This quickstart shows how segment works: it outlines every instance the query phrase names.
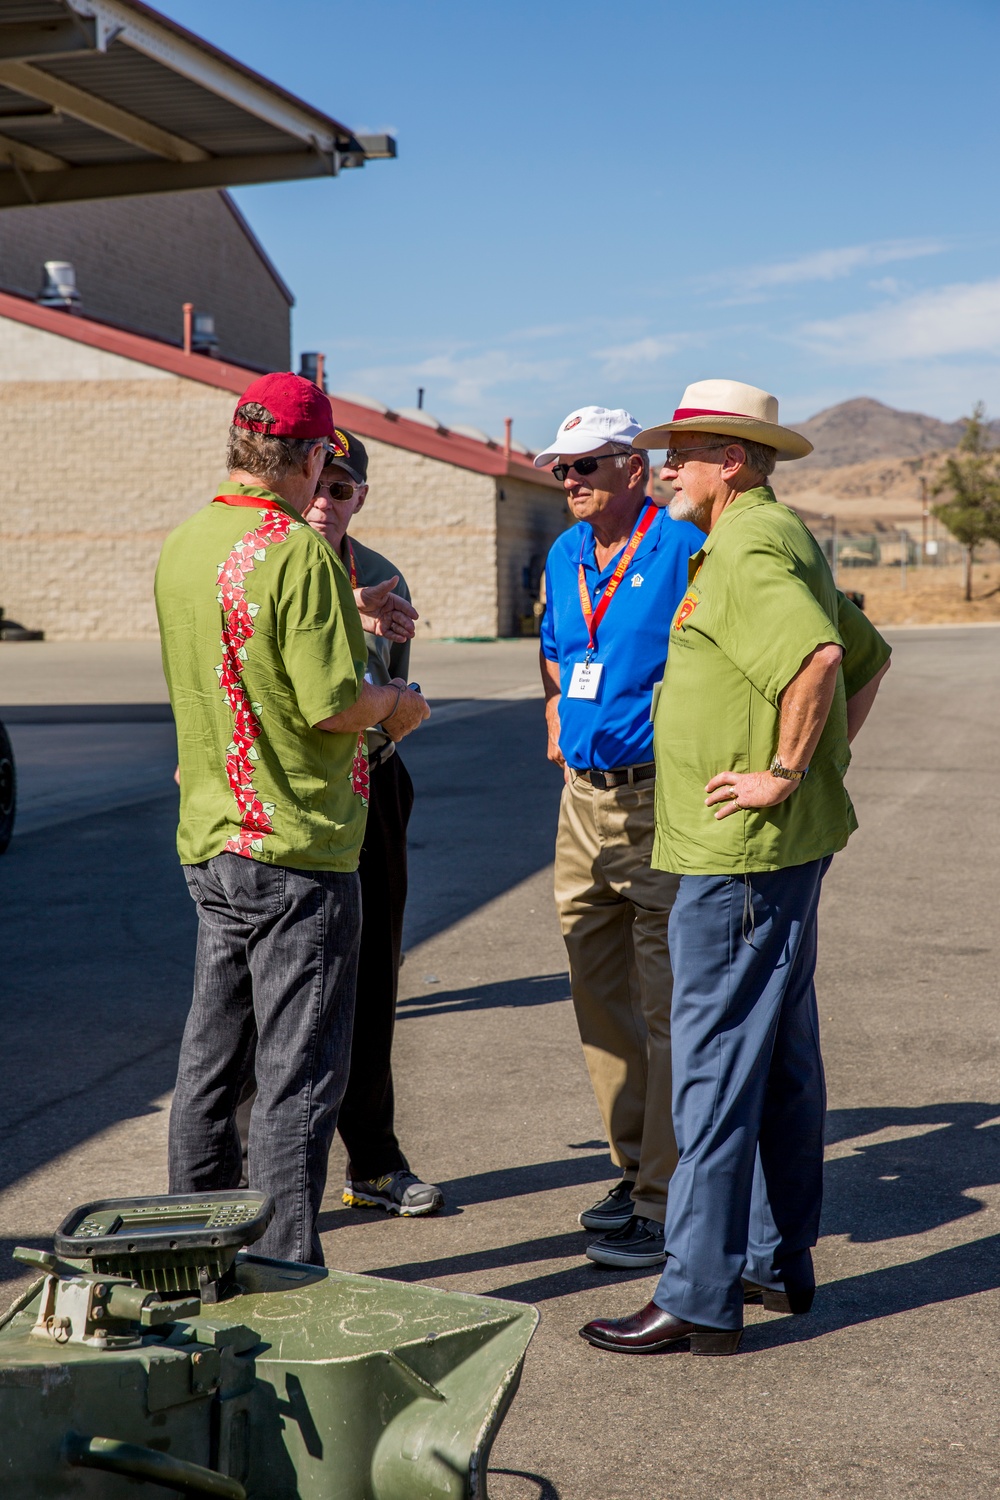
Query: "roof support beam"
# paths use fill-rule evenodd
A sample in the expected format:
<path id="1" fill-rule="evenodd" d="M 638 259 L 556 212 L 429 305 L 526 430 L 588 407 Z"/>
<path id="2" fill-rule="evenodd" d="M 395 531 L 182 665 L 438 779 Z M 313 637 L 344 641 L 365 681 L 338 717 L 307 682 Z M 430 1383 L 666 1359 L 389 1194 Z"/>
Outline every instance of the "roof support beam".
<path id="1" fill-rule="evenodd" d="M 350 148 L 352 135 L 284 91 L 143 5 L 134 5 L 128 0 L 63 0 L 74 11 L 93 15 L 103 36 L 118 37 L 118 44 L 125 44 L 202 87 L 231 102 L 279 130 L 298 138 L 305 145 L 317 140 L 322 151 Z"/>
<path id="2" fill-rule="evenodd" d="M 100 130 L 113 135 L 134 146 L 176 163 L 197 163 L 209 160 L 209 155 L 202 148 L 48 73 L 28 63 L 0 61 L 0 82 L 28 96 L 42 101 Z"/>
<path id="3" fill-rule="evenodd" d="M 95 20 L 80 16 L 37 23 L 13 22 L 0 22 L 0 59 L 25 61 L 75 53 L 98 50 L 97 24 Z"/>
<path id="4" fill-rule="evenodd" d="M 335 175 L 337 164 L 333 157 L 314 151 L 262 154 L 250 156 L 218 157 L 195 163 L 141 162 L 70 168 L 66 171 L 0 171 L 0 208 L 23 206 L 32 202 L 41 204 L 159 192 L 168 192 Z"/>
<path id="5" fill-rule="evenodd" d="M 41 149 L 0 134 L 0 162 L 5 162 L 22 169 L 27 173 L 61 171 L 67 169 L 68 163 L 61 158 Z"/>

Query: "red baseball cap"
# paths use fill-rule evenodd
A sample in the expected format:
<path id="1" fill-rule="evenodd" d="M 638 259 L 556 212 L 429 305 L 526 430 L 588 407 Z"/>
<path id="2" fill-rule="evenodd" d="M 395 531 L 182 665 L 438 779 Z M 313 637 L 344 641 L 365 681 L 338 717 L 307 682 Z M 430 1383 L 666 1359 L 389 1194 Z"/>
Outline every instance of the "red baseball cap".
<path id="1" fill-rule="evenodd" d="M 250 384 L 239 399 L 233 424 L 244 429 L 281 437 L 305 439 L 335 438 L 333 410 L 328 397 L 316 384 L 291 372 L 274 372 L 261 377 Z M 250 421 L 239 416 L 240 407 L 248 403 L 259 403 L 274 415 L 273 422 Z"/>

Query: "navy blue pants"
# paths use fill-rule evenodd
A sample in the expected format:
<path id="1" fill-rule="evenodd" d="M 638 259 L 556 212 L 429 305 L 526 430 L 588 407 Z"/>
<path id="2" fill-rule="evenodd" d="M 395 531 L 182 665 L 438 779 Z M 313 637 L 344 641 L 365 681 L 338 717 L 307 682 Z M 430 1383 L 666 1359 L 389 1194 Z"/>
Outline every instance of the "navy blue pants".
<path id="1" fill-rule="evenodd" d="M 673 1116 L 680 1158 L 669 1187 L 665 1231 L 668 1260 L 653 1299 L 658 1306 L 684 1319 L 712 1327 L 734 1329 L 743 1325 L 742 1275 L 763 1285 L 780 1286 L 786 1277 L 800 1284 L 808 1274 L 808 1249 L 816 1243 L 821 1210 L 825 1097 L 814 980 L 817 945 L 817 910 L 829 858 L 779 871 L 742 877 L 682 876 L 668 930 L 674 979 L 671 1025 L 673 1060 Z"/>

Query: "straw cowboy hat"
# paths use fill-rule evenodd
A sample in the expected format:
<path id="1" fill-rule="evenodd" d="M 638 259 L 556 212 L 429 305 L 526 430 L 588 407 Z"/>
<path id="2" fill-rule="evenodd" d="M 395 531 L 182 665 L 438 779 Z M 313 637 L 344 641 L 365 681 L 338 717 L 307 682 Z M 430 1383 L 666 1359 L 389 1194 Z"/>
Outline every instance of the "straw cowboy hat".
<path id="1" fill-rule="evenodd" d="M 635 447 L 648 449 L 669 448 L 671 435 L 678 431 L 688 430 L 741 437 L 775 448 L 779 461 L 803 458 L 812 451 L 813 445 L 803 436 L 778 424 L 778 399 L 763 390 L 743 383 L 727 380 L 704 380 L 688 386 L 672 419 L 657 426 L 642 430 L 632 440 Z"/>

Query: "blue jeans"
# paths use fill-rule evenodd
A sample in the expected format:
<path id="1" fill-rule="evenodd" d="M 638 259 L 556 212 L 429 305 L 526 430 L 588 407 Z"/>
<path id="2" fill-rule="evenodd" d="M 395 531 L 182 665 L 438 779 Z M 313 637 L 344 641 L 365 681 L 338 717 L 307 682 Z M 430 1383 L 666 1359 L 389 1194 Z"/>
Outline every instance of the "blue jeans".
<path id="1" fill-rule="evenodd" d="M 243 1085 L 255 1065 L 258 1091 L 250 1119 L 248 1153 L 250 1186 L 274 1197 L 277 1213 L 254 1251 L 281 1259 L 324 1264 L 316 1223 L 326 1182 L 328 1156 L 349 1071 L 361 910 L 357 873 L 304 872 L 225 853 L 183 871 L 200 917 L 193 1000 L 183 1036 L 169 1129 L 169 1177 L 171 1193 L 229 1189 L 239 1186 L 243 1156 L 234 1117 Z"/>
<path id="2" fill-rule="evenodd" d="M 814 981 L 820 884 L 831 860 L 825 859 L 788 869 L 745 877 L 683 876 L 670 920 L 670 952 L 675 977 L 671 1021 L 674 1089 L 673 1112 L 680 1159 L 669 1187 L 665 1229 L 666 1266 L 653 1298 L 657 1305 L 677 1316 L 712 1328 L 739 1329 L 743 1320 L 742 1276 L 768 1286 L 801 1281 L 810 1274 L 808 1249 L 816 1243 L 821 1210 L 825 1098 Z"/>

